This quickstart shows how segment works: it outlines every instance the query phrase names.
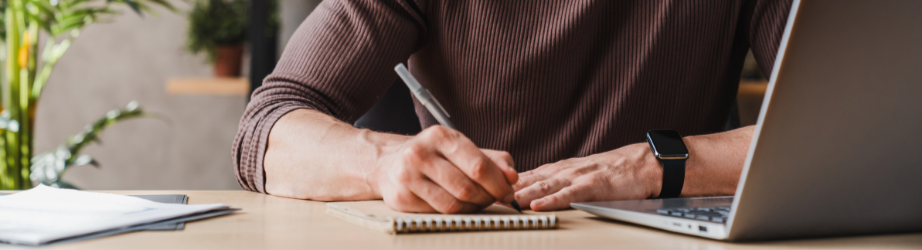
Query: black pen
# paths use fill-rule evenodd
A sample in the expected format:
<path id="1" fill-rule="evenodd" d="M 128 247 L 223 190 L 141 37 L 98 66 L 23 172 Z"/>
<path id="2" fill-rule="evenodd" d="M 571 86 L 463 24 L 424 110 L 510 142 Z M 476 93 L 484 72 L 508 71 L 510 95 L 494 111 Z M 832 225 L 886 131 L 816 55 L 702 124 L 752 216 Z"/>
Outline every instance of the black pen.
<path id="1" fill-rule="evenodd" d="M 449 115 L 439 102 L 433 97 L 429 91 L 422 86 L 412 75 L 404 65 L 403 63 L 399 63 L 395 68 L 395 70 L 399 76 L 408 87 L 420 103 L 426 107 L 427 109 L 442 126 L 457 130 L 449 119 Z M 516 200 L 514 200 L 509 204 L 521 214 L 522 210 Z"/>

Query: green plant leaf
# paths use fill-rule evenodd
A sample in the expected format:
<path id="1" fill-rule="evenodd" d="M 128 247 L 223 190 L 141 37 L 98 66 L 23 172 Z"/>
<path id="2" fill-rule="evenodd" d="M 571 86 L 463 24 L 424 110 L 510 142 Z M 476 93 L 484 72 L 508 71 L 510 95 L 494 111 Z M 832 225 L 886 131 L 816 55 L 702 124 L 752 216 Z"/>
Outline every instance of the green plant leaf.
<path id="1" fill-rule="evenodd" d="M 121 0 L 125 3 L 137 14 L 141 16 L 143 16 L 143 11 L 142 13 L 141 8 L 138 3 L 133 0 Z"/>
<path id="2" fill-rule="evenodd" d="M 213 62 L 216 58 L 215 49 L 221 45 L 236 45 L 244 43 L 247 39 L 248 35 L 247 31 L 249 27 L 248 16 L 249 1 L 245 0 L 194 0 L 192 6 L 192 10 L 188 13 L 189 25 L 187 29 L 187 33 L 186 50 L 194 54 L 204 53 L 209 62 Z M 276 0 L 261 0 L 264 1 L 271 1 L 275 7 Z M 270 24 L 278 22 L 270 19 Z"/>
<path id="3" fill-rule="evenodd" d="M 98 168 L 99 166 L 98 162 L 95 161 L 90 155 L 84 154 L 79 156 L 69 165 L 75 166 L 92 165 Z"/>
<path id="4" fill-rule="evenodd" d="M 151 0 L 149 1 L 155 4 L 172 12 L 174 12 L 178 11 L 175 6 L 174 6 L 165 0 Z"/>
<path id="5" fill-rule="evenodd" d="M 27 13 L 27 17 L 40 27 L 43 30 L 49 33 L 53 32 L 52 31 L 50 26 L 46 23 L 42 17 L 35 15 L 31 13 Z"/>
<path id="6" fill-rule="evenodd" d="M 53 185 L 60 182 L 63 175 L 69 168 L 76 166 L 90 165 L 99 168 L 100 164 L 88 154 L 79 154 L 83 148 L 89 144 L 95 142 L 99 142 L 99 134 L 107 127 L 124 120 L 143 117 L 145 114 L 144 110 L 138 105 L 136 101 L 132 101 L 122 109 L 115 109 L 108 112 L 101 118 L 86 126 L 83 131 L 70 137 L 54 151 L 39 154 L 32 158 L 31 173 L 30 177 L 33 181 L 49 185 Z M 0 121 L 4 115 L 0 111 Z"/>
<path id="7" fill-rule="evenodd" d="M 176 12 L 176 8 L 167 0 L 24 0 L 8 1 L 0 0 L 0 37 L 4 42 L 4 48 L 0 50 L 0 63 L 7 66 L 0 78 L 4 80 L 0 98 L 3 104 L 0 114 L 0 189 L 19 189 L 31 187 L 30 179 L 48 185 L 58 184 L 65 170 L 76 164 L 98 166 L 98 162 L 90 158 L 77 155 L 86 145 L 99 142 L 99 133 L 105 128 L 122 120 L 144 116 L 142 109 L 121 111 L 115 116 L 97 120 L 88 130 L 80 134 L 79 139 L 70 138 L 53 152 L 36 154 L 32 151 L 35 105 L 39 100 L 43 89 L 57 62 L 87 25 L 108 20 L 116 15 L 123 4 L 142 17 L 146 14 L 155 12 L 155 6 Z M 44 49 L 39 50 L 37 45 L 41 40 L 45 41 Z M 24 65 L 19 65 L 20 55 L 24 56 Z M 22 44 L 25 37 L 29 38 L 29 43 Z"/>

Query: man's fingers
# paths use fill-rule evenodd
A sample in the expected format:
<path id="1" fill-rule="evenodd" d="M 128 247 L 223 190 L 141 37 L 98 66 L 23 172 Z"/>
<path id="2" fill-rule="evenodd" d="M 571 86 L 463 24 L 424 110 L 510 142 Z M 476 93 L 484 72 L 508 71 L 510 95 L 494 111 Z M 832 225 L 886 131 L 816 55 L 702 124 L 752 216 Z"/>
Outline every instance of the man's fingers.
<path id="1" fill-rule="evenodd" d="M 527 171 L 519 174 L 519 180 L 513 186 L 514 190 L 517 192 L 532 185 L 536 182 L 547 178 L 546 176 L 535 174 L 534 171 Z"/>
<path id="2" fill-rule="evenodd" d="M 513 190 L 503 171 L 472 142 L 460 133 L 451 129 L 436 125 L 429 128 L 420 133 L 417 137 L 432 144 L 441 155 L 467 175 L 470 179 L 477 183 L 482 187 L 496 199 L 505 203 L 510 203 L 513 199 Z"/>
<path id="3" fill-rule="evenodd" d="M 391 199 L 384 199 L 384 202 L 391 208 L 397 211 L 412 213 L 432 213 L 437 211 L 424 201 L 417 196 L 411 191 L 407 189 L 402 189 Z"/>
<path id="4" fill-rule="evenodd" d="M 511 184 L 517 183 L 519 178 L 518 172 L 514 169 L 514 163 L 511 155 L 507 152 L 488 149 L 481 149 L 481 151 L 493 161 L 503 172 L 508 182 Z"/>
<path id="5" fill-rule="evenodd" d="M 538 199 L 531 201 L 530 206 L 532 210 L 537 211 L 548 211 L 565 209 L 570 208 L 570 203 L 575 202 L 584 201 L 578 196 L 582 195 L 582 192 L 578 192 L 577 188 L 571 186 L 564 188 L 557 192 L 551 195 Z"/>
<path id="6" fill-rule="evenodd" d="M 454 197 L 459 200 L 467 203 L 471 203 L 484 206 L 494 203 L 497 200 L 487 192 L 479 185 L 468 178 L 465 173 L 443 158 L 436 157 L 432 157 L 425 167 L 421 167 L 422 173 L 428 177 L 433 182 L 444 189 Z"/>
<path id="7" fill-rule="evenodd" d="M 421 180 L 413 183 L 408 183 L 410 190 L 417 196 L 424 201 L 435 210 L 444 214 L 449 214 L 478 211 L 485 206 L 479 206 L 461 201 L 455 198 L 449 193 L 441 187 L 437 185 L 429 180 Z"/>
<path id="8" fill-rule="evenodd" d="M 556 193 L 562 189 L 567 187 L 571 184 L 568 180 L 560 178 L 552 178 L 544 180 L 538 181 L 532 185 L 518 191 L 515 195 L 516 200 L 521 204 L 524 204 L 529 207 L 533 200 L 536 200 L 547 196 Z"/>

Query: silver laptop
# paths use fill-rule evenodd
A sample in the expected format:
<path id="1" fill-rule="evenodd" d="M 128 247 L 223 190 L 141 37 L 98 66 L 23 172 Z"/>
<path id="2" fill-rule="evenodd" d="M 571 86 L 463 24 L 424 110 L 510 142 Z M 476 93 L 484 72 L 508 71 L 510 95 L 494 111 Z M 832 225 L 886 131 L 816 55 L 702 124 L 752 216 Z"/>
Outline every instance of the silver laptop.
<path id="1" fill-rule="evenodd" d="M 735 196 L 576 203 L 570 206 L 604 217 L 680 233 L 722 240 L 756 240 L 922 231 L 922 0 L 795 0 L 793 4 L 749 151 Z"/>

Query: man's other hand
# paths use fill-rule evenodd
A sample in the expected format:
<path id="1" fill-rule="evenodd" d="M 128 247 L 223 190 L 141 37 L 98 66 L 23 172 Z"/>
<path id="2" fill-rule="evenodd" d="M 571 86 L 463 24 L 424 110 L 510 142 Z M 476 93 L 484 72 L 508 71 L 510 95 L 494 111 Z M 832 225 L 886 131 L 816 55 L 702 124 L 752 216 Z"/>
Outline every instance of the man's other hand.
<path id="1" fill-rule="evenodd" d="M 646 144 L 633 144 L 615 150 L 579 158 L 573 158 L 542 166 L 532 171 L 521 173 L 519 180 L 514 186 L 516 190 L 515 198 L 523 207 L 529 207 L 536 211 L 556 210 L 569 208 L 571 202 L 642 199 L 658 196 L 661 179 L 662 171 Z"/>
<path id="2" fill-rule="evenodd" d="M 366 181 L 383 199 L 386 204 L 393 209 L 405 212 L 422 212 L 461 213 L 478 211 L 498 201 L 508 204 L 514 199 L 514 190 L 511 184 L 518 182 L 518 175 L 514 169 L 512 157 L 507 152 L 480 149 L 470 140 L 459 132 L 445 127 L 436 125 L 428 128 L 404 143 L 391 152 L 382 152 L 375 166 L 365 177 Z"/>

